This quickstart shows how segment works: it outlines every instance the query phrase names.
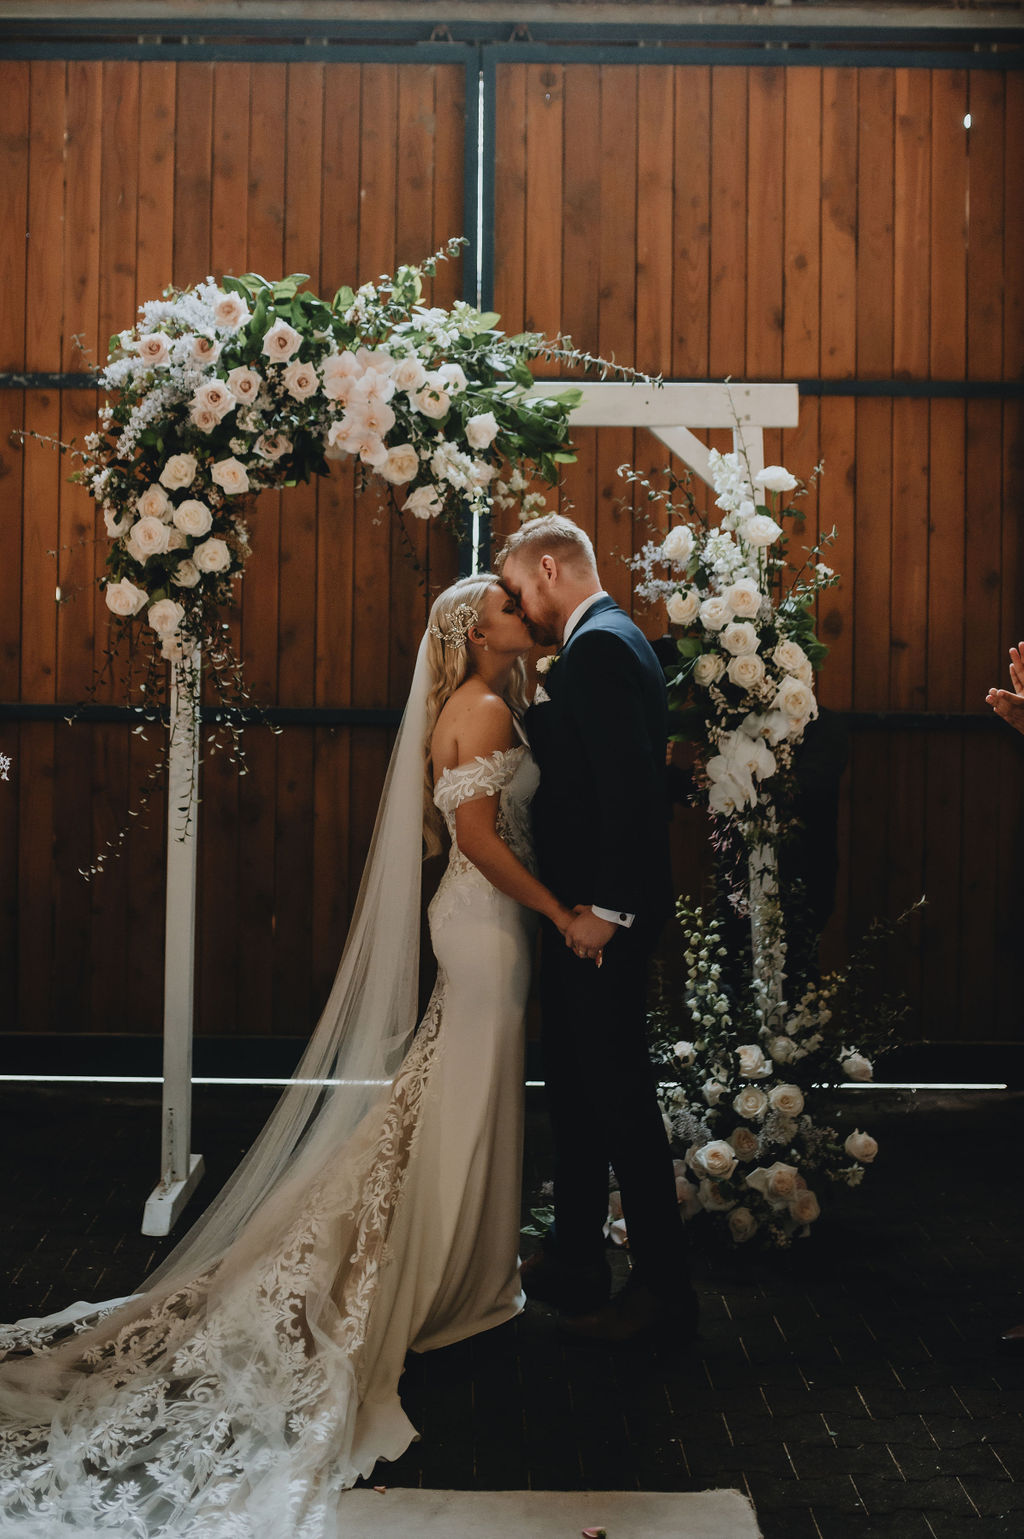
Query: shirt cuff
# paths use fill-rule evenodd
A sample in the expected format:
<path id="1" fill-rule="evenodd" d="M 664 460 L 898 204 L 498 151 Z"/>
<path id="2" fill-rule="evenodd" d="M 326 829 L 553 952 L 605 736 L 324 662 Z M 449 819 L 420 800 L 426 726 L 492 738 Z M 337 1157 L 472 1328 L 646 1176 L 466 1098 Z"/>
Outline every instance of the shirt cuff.
<path id="1" fill-rule="evenodd" d="M 631 927 L 635 918 L 635 914 L 619 911 L 615 911 L 593 905 L 592 910 L 597 917 L 625 928 Z"/>

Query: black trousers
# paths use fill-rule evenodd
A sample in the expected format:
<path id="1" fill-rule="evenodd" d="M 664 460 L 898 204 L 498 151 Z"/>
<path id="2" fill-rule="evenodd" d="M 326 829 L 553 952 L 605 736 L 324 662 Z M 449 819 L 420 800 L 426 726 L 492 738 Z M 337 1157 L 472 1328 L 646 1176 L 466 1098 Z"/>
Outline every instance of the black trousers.
<path id="1" fill-rule="evenodd" d="M 608 1211 L 608 1164 L 613 1165 L 619 1184 L 636 1276 L 663 1294 L 688 1289 L 687 1243 L 677 1204 L 671 1154 L 656 1094 L 656 1081 L 646 1044 L 646 986 L 648 961 L 657 934 L 634 927 L 620 930 L 605 948 L 602 968 L 574 956 L 554 926 L 544 923 L 541 970 L 541 999 L 545 1074 L 555 1153 L 554 1190 L 556 1252 L 566 1262 L 586 1264 L 601 1260 L 604 1248 L 603 1228 Z"/>

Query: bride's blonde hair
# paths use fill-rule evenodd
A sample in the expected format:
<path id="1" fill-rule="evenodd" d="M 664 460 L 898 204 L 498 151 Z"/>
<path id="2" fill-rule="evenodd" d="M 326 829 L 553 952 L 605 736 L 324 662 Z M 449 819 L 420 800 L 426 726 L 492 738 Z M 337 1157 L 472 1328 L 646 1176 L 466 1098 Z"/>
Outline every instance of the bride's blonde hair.
<path id="1" fill-rule="evenodd" d="M 441 851 L 443 822 L 434 803 L 431 745 L 435 725 L 445 703 L 473 671 L 471 650 L 465 636 L 470 626 L 478 623 L 481 607 L 489 589 L 501 584 L 495 573 L 485 572 L 461 578 L 441 593 L 433 603 L 428 623 L 427 656 L 431 679 L 427 700 L 424 748 L 424 852 L 426 858 Z M 526 668 L 523 659 L 516 658 L 503 698 L 513 711 L 520 714 L 528 705 Z"/>

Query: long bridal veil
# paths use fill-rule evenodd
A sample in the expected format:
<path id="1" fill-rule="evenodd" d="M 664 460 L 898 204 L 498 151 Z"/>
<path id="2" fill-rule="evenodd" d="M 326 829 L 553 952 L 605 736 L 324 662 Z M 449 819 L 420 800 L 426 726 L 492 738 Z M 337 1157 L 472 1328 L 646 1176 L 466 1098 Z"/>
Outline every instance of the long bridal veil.
<path id="1" fill-rule="evenodd" d="M 387 1235 L 391 1196 L 380 1174 L 381 1128 L 394 1113 L 394 1145 L 402 1141 L 402 1062 L 416 1023 L 422 849 L 423 759 L 430 675 L 425 635 L 392 756 L 347 941 L 326 1006 L 292 1081 L 230 1181 L 169 1256 L 129 1300 L 54 1332 L 54 1318 L 0 1331 L 8 1356 L 0 1371 L 0 1534 L 30 1539 L 63 1531 L 133 1535 L 320 1535 L 324 1501 L 357 1474 L 358 1346 Z"/>

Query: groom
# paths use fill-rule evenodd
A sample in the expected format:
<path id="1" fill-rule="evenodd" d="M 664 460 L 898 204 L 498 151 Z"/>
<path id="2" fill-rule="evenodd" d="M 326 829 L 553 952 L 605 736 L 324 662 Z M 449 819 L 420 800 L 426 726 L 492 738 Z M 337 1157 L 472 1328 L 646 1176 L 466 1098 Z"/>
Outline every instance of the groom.
<path id="1" fill-rule="evenodd" d="M 626 1342 L 652 1331 L 692 1337 L 698 1308 L 690 1284 L 671 1157 L 646 1044 L 646 979 L 649 956 L 672 904 L 665 783 L 666 699 L 663 671 L 644 635 L 601 587 L 590 539 L 572 520 L 553 514 L 528 522 L 510 536 L 495 564 L 507 591 L 515 598 L 536 642 L 559 646 L 525 726 L 541 773 L 532 812 L 541 879 L 577 914 L 564 938 L 545 924 L 541 976 L 545 1077 L 555 1150 L 553 1241 L 523 1265 L 526 1295 L 556 1304 L 567 1313 L 562 1326 L 576 1337 Z M 612 1301 L 603 1232 L 608 1212 L 608 1163 L 618 1179 L 634 1266 L 628 1287 Z"/>

